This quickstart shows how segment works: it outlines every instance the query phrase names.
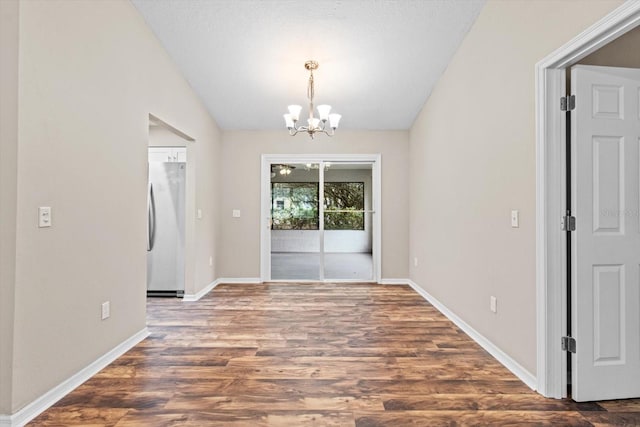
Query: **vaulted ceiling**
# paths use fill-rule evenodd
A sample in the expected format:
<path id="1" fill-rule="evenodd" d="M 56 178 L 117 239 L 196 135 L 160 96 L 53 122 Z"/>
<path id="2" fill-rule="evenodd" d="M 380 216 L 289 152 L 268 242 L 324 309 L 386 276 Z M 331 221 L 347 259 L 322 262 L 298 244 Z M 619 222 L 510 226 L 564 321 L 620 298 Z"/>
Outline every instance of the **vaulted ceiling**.
<path id="1" fill-rule="evenodd" d="M 324 103 L 333 105 L 333 111 L 342 114 L 341 128 L 366 130 L 409 129 L 436 83 L 484 4 L 483 0 L 164 0 L 131 0 L 222 129 L 284 129 L 283 114 L 289 104 L 303 105 L 303 117 L 307 110 L 306 92 L 308 73 L 304 68 L 305 61 L 312 58 L 320 63 L 315 75 L 316 105 Z"/>

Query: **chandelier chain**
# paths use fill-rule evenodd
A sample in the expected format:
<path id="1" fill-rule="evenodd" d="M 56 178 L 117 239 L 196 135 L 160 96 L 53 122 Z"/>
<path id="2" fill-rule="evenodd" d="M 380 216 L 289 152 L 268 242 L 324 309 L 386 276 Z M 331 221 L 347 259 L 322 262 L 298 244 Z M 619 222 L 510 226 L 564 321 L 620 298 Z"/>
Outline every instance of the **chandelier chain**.
<path id="1" fill-rule="evenodd" d="M 314 95 L 314 82 L 313 71 L 311 68 L 309 78 L 307 94 L 309 101 L 309 117 L 313 119 L 313 111 L 314 107 L 313 103 Z"/>
<path id="2" fill-rule="evenodd" d="M 307 95 L 310 101 L 313 102 L 314 94 L 314 79 L 313 72 L 311 69 L 308 84 L 308 86 Z"/>

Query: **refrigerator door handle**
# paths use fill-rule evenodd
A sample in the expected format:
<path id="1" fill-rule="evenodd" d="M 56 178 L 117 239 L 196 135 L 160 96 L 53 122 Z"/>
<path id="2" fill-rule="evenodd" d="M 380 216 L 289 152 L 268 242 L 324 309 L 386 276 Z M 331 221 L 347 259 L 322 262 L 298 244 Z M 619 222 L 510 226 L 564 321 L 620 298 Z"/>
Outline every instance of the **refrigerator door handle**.
<path id="1" fill-rule="evenodd" d="M 147 251 L 151 251 L 153 249 L 155 241 L 156 223 L 156 216 L 155 201 L 152 183 L 149 183 L 149 190 L 147 207 L 148 213 L 148 232 Z"/>

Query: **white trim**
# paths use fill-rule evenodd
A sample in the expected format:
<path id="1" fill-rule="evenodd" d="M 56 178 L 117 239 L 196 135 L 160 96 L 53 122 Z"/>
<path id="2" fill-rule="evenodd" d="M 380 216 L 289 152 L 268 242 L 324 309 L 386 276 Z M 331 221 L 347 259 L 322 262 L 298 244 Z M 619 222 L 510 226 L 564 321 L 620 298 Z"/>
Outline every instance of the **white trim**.
<path id="1" fill-rule="evenodd" d="M 566 321 L 561 312 L 566 296 L 565 280 L 566 276 L 566 265 L 563 261 L 566 250 L 566 242 L 565 235 L 560 226 L 560 219 L 566 210 L 565 195 L 565 120 L 559 109 L 558 102 L 547 111 L 543 110 L 543 102 L 538 103 L 538 123 L 546 128 L 544 139 L 548 142 L 545 146 L 537 145 L 537 159 L 536 214 L 538 219 L 544 219 L 536 221 L 536 282 L 536 322 L 538 391 L 548 397 L 561 398 L 566 397 L 566 359 L 560 347 L 560 339 L 566 328 Z M 546 70 L 538 75 L 538 83 L 549 99 L 558 99 L 565 91 L 565 76 L 563 70 Z M 549 293 L 549 289 L 539 284 L 540 279 L 559 287 L 558 292 Z M 547 378 L 562 378 L 561 382 L 553 384 L 547 382 Z M 551 167 L 543 165 L 555 165 Z"/>
<path id="2" fill-rule="evenodd" d="M 270 229 L 269 225 L 270 207 L 270 165 L 274 163 L 316 163 L 324 161 L 337 162 L 373 162 L 372 173 L 372 207 L 374 212 L 373 219 L 373 235 L 372 239 L 373 249 L 372 253 L 373 267 L 373 282 L 380 282 L 382 273 L 381 268 L 382 229 L 381 224 L 382 211 L 381 200 L 381 170 L 381 154 L 263 154 L 261 160 L 261 177 L 260 240 L 260 274 L 263 281 L 271 281 L 270 260 Z"/>
<path id="3" fill-rule="evenodd" d="M 221 283 L 219 279 L 217 279 L 195 294 L 185 294 L 183 297 L 183 302 L 194 302 L 199 300 L 207 294 L 212 290 L 219 284 Z"/>
<path id="4" fill-rule="evenodd" d="M 555 68 L 557 69 L 569 67 L 596 50 L 631 30 L 640 24 L 640 2 L 636 1 L 627 1 L 621 5 L 593 25 L 553 52 L 536 64 L 536 69 Z"/>
<path id="5" fill-rule="evenodd" d="M 540 61 L 535 67 L 536 83 L 536 307 L 537 341 L 537 391 L 545 396 L 557 398 L 566 397 L 566 360 L 560 348 L 560 337 L 566 328 L 566 242 L 560 228 L 560 218 L 565 210 L 564 187 L 565 160 L 563 147 L 565 140 L 565 124 L 559 109 L 559 98 L 565 94 L 564 74 L 566 69 L 589 54 L 640 24 L 640 1 L 627 1 L 570 41 Z"/>
<path id="6" fill-rule="evenodd" d="M 372 208 L 376 214 L 373 217 L 372 253 L 373 261 L 373 280 L 379 283 L 382 279 L 382 261 L 381 257 L 382 251 L 382 169 L 382 158 L 381 154 L 376 154 L 372 170 Z"/>
<path id="7" fill-rule="evenodd" d="M 254 277 L 252 278 L 221 278 L 217 279 L 218 284 L 260 284 L 264 282 L 258 277 Z"/>
<path id="8" fill-rule="evenodd" d="M 325 278 L 325 233 L 324 204 L 322 201 L 324 200 L 325 182 L 324 183 L 325 175 L 325 169 L 324 171 L 325 164 L 324 160 L 320 160 L 318 166 L 319 166 L 318 173 L 318 212 L 319 246 L 319 261 L 320 266 L 319 271 L 320 280 L 324 282 Z"/>
<path id="9" fill-rule="evenodd" d="M 144 339 L 150 334 L 147 327 L 136 333 L 72 376 L 33 401 L 11 416 L 0 416 L 0 426 L 22 426 L 29 422 L 76 388 L 96 374 L 104 368 Z"/>
<path id="10" fill-rule="evenodd" d="M 427 301 L 463 331 L 472 339 L 490 354 L 517 377 L 533 390 L 536 390 L 536 377 L 516 361 L 459 317 L 438 300 L 423 289 L 411 280 L 407 279 L 406 283 Z"/>
<path id="11" fill-rule="evenodd" d="M 268 280 L 263 283 L 359 283 L 374 284 L 378 284 L 378 282 L 372 280 L 352 279 L 329 279 L 315 280 L 297 279 L 291 280 L 277 279 L 272 280 Z"/>
<path id="12" fill-rule="evenodd" d="M 260 276 L 262 280 L 268 280 L 271 276 L 271 270 L 270 255 L 271 251 L 270 224 L 270 181 L 270 167 L 272 160 L 265 155 L 262 155 L 261 162 L 261 176 L 260 193 L 261 201 L 259 227 L 260 227 Z"/>
<path id="13" fill-rule="evenodd" d="M 194 302 L 199 300 L 214 289 L 221 284 L 257 284 L 262 283 L 261 278 L 221 278 L 217 279 L 195 294 L 185 294 L 183 298 L 183 302 Z"/>
<path id="14" fill-rule="evenodd" d="M 409 285 L 409 279 L 395 278 L 385 278 L 387 279 L 382 279 L 378 281 L 379 284 L 384 285 Z"/>

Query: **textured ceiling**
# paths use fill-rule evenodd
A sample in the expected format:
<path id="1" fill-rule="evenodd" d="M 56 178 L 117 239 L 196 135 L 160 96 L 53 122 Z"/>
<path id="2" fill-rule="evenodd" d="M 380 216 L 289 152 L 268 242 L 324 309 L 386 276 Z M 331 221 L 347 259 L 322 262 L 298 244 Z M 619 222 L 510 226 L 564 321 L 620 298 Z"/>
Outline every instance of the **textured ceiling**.
<path id="1" fill-rule="evenodd" d="M 283 114 L 290 103 L 303 105 L 302 118 L 307 114 L 306 88 L 308 76 L 303 63 L 310 58 L 321 64 L 315 73 L 316 105 L 326 103 L 333 106 L 333 112 L 342 114 L 341 129 L 409 129 L 449 61 L 484 4 L 484 0 L 138 0 L 131 0 L 147 22 L 222 129 L 284 129 Z"/>

